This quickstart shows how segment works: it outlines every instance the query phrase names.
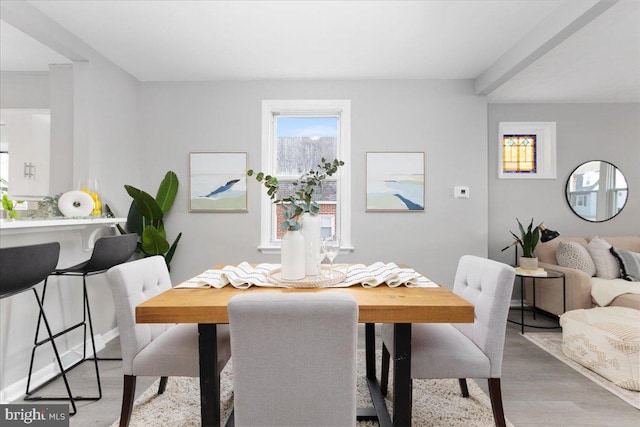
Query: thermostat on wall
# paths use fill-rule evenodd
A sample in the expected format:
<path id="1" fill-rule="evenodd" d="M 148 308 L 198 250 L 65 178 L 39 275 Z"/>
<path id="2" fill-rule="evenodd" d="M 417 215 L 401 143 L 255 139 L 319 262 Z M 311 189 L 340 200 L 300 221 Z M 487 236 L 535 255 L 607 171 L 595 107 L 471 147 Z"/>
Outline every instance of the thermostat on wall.
<path id="1" fill-rule="evenodd" d="M 463 186 L 455 186 L 454 189 L 454 198 L 469 198 L 469 187 Z"/>

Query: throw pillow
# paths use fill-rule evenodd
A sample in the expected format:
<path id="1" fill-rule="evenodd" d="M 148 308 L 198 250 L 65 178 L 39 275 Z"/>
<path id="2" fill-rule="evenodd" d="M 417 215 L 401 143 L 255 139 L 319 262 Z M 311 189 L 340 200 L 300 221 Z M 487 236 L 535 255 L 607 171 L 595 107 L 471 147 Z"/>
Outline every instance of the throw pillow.
<path id="1" fill-rule="evenodd" d="M 557 251 L 557 260 L 559 266 L 581 270 L 590 276 L 594 276 L 596 273 L 596 267 L 589 253 L 585 247 L 575 242 L 560 242 Z"/>
<path id="2" fill-rule="evenodd" d="M 587 249 L 596 267 L 596 276 L 605 279 L 613 279 L 621 277 L 620 272 L 620 267 L 618 262 L 614 255 L 610 251 L 612 246 L 604 240 L 599 238 L 596 236 L 587 244 Z"/>
<path id="3" fill-rule="evenodd" d="M 631 251 L 611 247 L 611 253 L 618 259 L 622 272 L 622 276 L 625 280 L 637 282 L 640 282 L 640 253 L 636 253 Z"/>

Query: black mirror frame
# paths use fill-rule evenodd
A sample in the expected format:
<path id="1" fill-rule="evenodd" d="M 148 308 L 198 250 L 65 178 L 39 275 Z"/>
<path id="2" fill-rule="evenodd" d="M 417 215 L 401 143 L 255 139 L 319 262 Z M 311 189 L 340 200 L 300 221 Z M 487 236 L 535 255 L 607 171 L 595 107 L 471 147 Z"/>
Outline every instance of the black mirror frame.
<path id="1" fill-rule="evenodd" d="M 621 173 L 626 181 L 626 176 L 622 172 L 616 165 L 608 161 L 604 160 L 599 160 L 595 159 L 586 161 L 580 164 L 575 168 L 572 171 L 569 175 L 565 183 L 565 198 L 570 209 L 574 214 L 583 220 L 592 223 L 599 223 L 608 221 L 614 218 L 622 212 L 626 205 L 628 201 L 629 197 L 629 191 L 628 180 L 627 183 L 627 196 L 622 206 L 617 212 L 617 213 L 606 219 L 600 220 L 591 220 L 584 217 L 576 212 L 571 204 L 568 189 L 569 183 L 573 175 L 579 168 L 588 163 L 594 162 L 598 162 L 607 163 L 612 166 Z"/>

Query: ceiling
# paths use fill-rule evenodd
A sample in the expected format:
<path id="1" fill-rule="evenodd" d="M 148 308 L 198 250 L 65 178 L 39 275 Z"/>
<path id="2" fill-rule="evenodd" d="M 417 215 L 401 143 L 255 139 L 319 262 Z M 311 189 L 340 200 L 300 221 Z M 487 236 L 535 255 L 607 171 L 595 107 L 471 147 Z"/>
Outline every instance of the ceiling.
<path id="1" fill-rule="evenodd" d="M 49 18 L 141 81 L 170 81 L 323 79 L 475 79 L 477 93 L 487 95 L 490 102 L 640 102 L 640 0 L 404 1 L 117 1 L 28 1 Z M 3 70 L 33 70 L 66 60 L 55 52 L 43 53 L 44 46 L 1 20 L 0 63 Z"/>

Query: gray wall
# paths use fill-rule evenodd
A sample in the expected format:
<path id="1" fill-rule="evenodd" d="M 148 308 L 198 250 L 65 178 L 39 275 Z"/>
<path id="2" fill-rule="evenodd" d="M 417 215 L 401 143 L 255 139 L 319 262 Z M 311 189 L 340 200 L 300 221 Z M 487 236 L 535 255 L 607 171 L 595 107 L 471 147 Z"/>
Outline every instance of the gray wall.
<path id="1" fill-rule="evenodd" d="M 124 183 L 139 186 L 145 163 L 141 156 L 141 143 L 138 132 L 138 102 L 139 82 L 54 22 L 45 17 L 27 2 L 2 2 L 3 19 L 28 34 L 38 34 L 40 41 L 68 56 L 65 52 L 75 52 L 74 57 L 83 59 L 73 62 L 73 155 L 56 157 L 57 167 L 71 169 L 69 186 L 59 191 L 72 190 L 81 178 L 96 178 L 100 180 L 103 200 L 111 205 L 118 214 L 125 217 L 131 200 L 123 188 Z M 16 393 L 15 398 L 25 391 L 19 382 L 28 372 L 29 358 L 24 356 L 30 354 L 38 312 L 32 300 L 16 297 L 0 300 L 0 397 Z M 2 74 L 2 108 L 49 108 L 49 73 L 27 77 L 22 73 Z M 51 305 L 47 310 L 48 319 L 55 325 L 71 325 L 82 312 L 82 294 L 77 277 L 56 279 L 60 284 L 52 287 Z M 94 332 L 97 336 L 113 331 L 116 326 L 113 300 L 104 275 L 98 275 L 89 279 L 88 293 L 91 302 Z M 60 267 L 67 267 L 87 259 L 91 253 L 82 251 L 80 231 L 52 233 L 25 233 L 22 240 L 10 239 L 11 245 L 26 244 L 57 240 L 63 242 L 63 248 L 78 248 L 61 253 Z M 36 371 L 51 362 L 53 358 L 44 345 L 35 365 Z M 80 335 L 66 339 L 60 344 L 62 353 L 83 341 Z M 5 104 L 5 97 L 19 100 L 14 103 Z M 37 84 L 31 81 L 37 77 Z"/>
<path id="2" fill-rule="evenodd" d="M 0 74 L 0 108 L 7 109 L 48 109 L 50 105 L 50 95 L 49 88 L 50 80 L 48 71 L 37 72 L 2 71 Z"/>
<path id="3" fill-rule="evenodd" d="M 258 253 L 260 219 L 259 186 L 254 181 L 249 185 L 249 213 L 188 213 L 188 153 L 196 151 L 248 151 L 250 168 L 260 168 L 261 142 L 261 101 L 265 99 L 350 99 L 352 103 L 352 239 L 355 252 L 337 257 L 337 262 L 356 262 L 393 261 L 411 265 L 447 286 L 451 286 L 459 257 L 467 253 L 486 256 L 487 240 L 487 188 L 486 99 L 473 95 L 473 83 L 467 80 L 416 81 L 299 81 L 172 83 L 142 83 L 140 95 L 140 128 L 145 160 L 141 161 L 143 189 L 154 194 L 165 172 L 173 169 L 181 181 L 176 202 L 165 223 L 170 241 L 180 230 L 184 234 L 171 266 L 174 281 L 184 280 L 217 263 L 258 262 L 279 262 L 279 256 Z M 426 155 L 426 213 L 365 213 L 365 155 L 366 151 L 424 151 Z M 456 184 L 470 186 L 471 199 L 453 199 L 453 188 Z"/>
<path id="4" fill-rule="evenodd" d="M 510 263 L 514 262 L 514 250 L 499 251 L 513 241 L 508 230 L 517 231 L 516 217 L 528 223 L 532 217 L 538 222 L 543 221 L 548 228 L 559 231 L 563 236 L 591 236 L 640 234 L 640 104 L 491 104 L 488 108 L 489 162 L 488 166 L 489 186 L 489 228 L 488 251 L 490 258 Z M 513 180 L 497 178 L 499 141 L 498 124 L 502 121 L 555 121 L 557 128 L 557 178 L 552 180 Z M 565 197 L 565 185 L 570 174 L 578 165 L 589 160 L 605 160 L 614 164 L 625 174 L 629 187 L 629 198 L 623 211 L 610 221 L 598 223 L 588 222 L 578 217 L 570 210 Z"/>

